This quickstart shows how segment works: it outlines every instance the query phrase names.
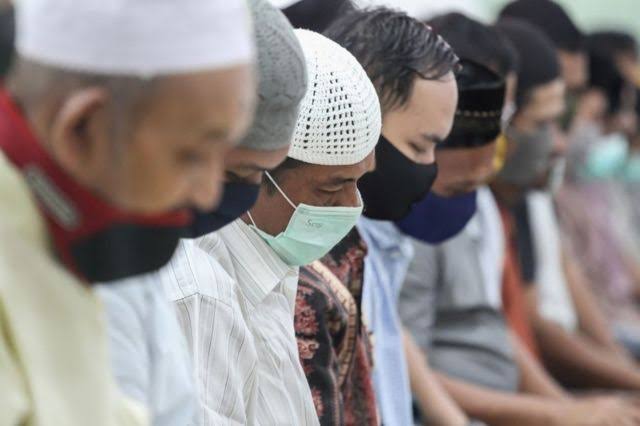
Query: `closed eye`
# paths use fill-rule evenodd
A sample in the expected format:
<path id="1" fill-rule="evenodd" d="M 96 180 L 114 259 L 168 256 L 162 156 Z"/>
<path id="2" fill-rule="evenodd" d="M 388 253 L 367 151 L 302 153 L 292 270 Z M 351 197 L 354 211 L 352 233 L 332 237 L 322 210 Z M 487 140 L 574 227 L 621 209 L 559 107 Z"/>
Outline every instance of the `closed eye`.
<path id="1" fill-rule="evenodd" d="M 320 192 L 327 194 L 334 194 L 342 190 L 342 187 L 337 187 L 335 188 L 319 188 Z"/>
<path id="2" fill-rule="evenodd" d="M 188 165 L 194 165 L 199 164 L 207 160 L 204 155 L 200 152 L 193 150 L 183 150 L 179 152 L 177 156 L 178 160 L 181 164 Z"/>
<path id="3" fill-rule="evenodd" d="M 419 155 L 427 153 L 428 149 L 425 147 L 421 146 L 418 144 L 411 142 L 409 142 L 410 149 L 411 148 L 414 152 L 415 154 Z"/>

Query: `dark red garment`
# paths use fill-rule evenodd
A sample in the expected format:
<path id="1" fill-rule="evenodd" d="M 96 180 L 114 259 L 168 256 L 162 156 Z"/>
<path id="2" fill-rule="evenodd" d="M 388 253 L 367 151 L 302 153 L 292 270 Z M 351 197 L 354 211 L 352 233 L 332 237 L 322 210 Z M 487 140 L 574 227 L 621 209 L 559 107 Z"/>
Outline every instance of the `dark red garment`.
<path id="1" fill-rule="evenodd" d="M 21 111 L 5 91 L 0 91 L 0 149 L 20 172 L 31 189 L 40 211 L 46 222 L 56 254 L 62 263 L 80 278 L 87 281 L 101 281 L 102 276 L 109 277 L 122 271 L 124 276 L 115 276 L 111 279 L 124 278 L 131 270 L 148 272 L 161 266 L 168 261 L 190 219 L 190 213 L 182 211 L 161 215 L 145 216 L 128 213 L 113 206 L 81 186 L 59 167 L 32 132 Z M 143 240 L 139 238 L 142 234 L 155 237 Z M 149 252 L 141 252 L 137 249 L 145 249 Z"/>
<path id="2" fill-rule="evenodd" d="M 372 359 L 369 335 L 362 321 L 360 309 L 366 247 L 356 228 L 320 262 L 301 268 L 295 309 L 295 326 L 301 362 L 311 389 L 318 416 L 322 425 L 378 425 L 379 421 L 372 379 Z"/>
<path id="3" fill-rule="evenodd" d="M 504 206 L 499 204 L 500 211 L 504 229 L 505 241 L 506 245 L 503 276 L 502 292 L 503 306 L 504 313 L 510 327 L 535 357 L 539 359 L 539 350 L 537 346 L 532 328 L 531 323 L 527 314 L 523 280 L 518 259 L 518 252 L 515 229 L 514 219 L 510 210 Z"/>

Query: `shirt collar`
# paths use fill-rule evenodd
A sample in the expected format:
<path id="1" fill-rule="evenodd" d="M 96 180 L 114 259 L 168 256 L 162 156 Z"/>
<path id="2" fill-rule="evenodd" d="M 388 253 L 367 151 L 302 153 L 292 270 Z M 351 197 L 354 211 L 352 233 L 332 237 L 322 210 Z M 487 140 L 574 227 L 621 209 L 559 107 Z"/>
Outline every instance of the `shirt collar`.
<path id="1" fill-rule="evenodd" d="M 238 285 L 245 297 L 255 306 L 261 303 L 288 274 L 297 273 L 298 268 L 287 265 L 269 245 L 252 229 L 239 218 L 232 223 L 219 231 L 219 235 L 229 251 L 234 267 Z"/>
<path id="2" fill-rule="evenodd" d="M 372 219 L 361 217 L 358 222 L 358 229 L 361 233 L 367 244 L 374 246 L 382 250 L 395 250 L 400 248 L 407 244 L 410 244 L 410 238 L 405 235 L 397 228 L 393 222 L 389 221 L 372 220 Z"/>
<path id="3" fill-rule="evenodd" d="M 0 229 L 6 230 L 27 240 L 32 244 L 46 251 L 48 242 L 45 223 L 38 211 L 35 201 L 32 197 L 28 186 L 16 168 L 10 163 L 2 152 L 0 152 L 0 215 L 3 219 Z"/>

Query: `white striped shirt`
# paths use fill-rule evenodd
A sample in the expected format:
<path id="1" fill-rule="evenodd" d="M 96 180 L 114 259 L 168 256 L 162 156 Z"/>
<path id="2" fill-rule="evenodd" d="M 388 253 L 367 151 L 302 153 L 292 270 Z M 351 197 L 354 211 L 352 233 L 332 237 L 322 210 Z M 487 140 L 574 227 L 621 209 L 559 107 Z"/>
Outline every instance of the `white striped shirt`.
<path id="1" fill-rule="evenodd" d="M 241 221 L 237 221 L 222 230 L 195 241 L 182 242 L 167 271 L 173 275 L 167 292 L 176 305 L 179 319 L 191 350 L 196 371 L 200 401 L 196 423 L 203 425 L 317 425 L 318 421 L 309 386 L 299 361 L 293 322 L 298 269 L 287 266 L 259 236 Z"/>

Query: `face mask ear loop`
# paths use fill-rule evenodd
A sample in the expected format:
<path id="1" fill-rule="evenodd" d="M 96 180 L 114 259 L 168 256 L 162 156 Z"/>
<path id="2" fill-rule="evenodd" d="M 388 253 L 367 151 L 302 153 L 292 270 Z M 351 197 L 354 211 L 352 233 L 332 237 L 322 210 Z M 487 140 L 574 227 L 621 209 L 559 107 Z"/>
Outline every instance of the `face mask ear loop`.
<path id="1" fill-rule="evenodd" d="M 250 212 L 251 211 L 247 211 L 247 214 L 253 226 L 257 228 L 257 226 Z"/>
<path id="2" fill-rule="evenodd" d="M 274 186 L 292 207 L 295 210 L 297 207 L 288 197 L 282 190 L 272 177 L 269 172 L 265 171 L 264 173 Z"/>

